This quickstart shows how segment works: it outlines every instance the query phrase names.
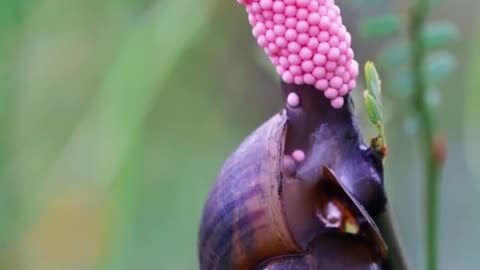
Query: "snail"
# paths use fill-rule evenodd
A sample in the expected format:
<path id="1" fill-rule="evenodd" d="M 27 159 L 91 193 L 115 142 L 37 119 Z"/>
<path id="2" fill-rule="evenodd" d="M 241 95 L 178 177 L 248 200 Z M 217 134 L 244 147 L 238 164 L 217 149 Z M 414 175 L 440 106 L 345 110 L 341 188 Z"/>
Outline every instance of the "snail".
<path id="1" fill-rule="evenodd" d="M 389 269 L 387 258 L 391 252 L 376 224 L 377 219 L 385 219 L 387 201 L 383 184 L 383 153 L 365 145 L 354 114 L 353 105 L 349 92 L 355 88 L 358 66 L 351 48 L 351 37 L 342 23 L 339 9 L 332 0 L 236 0 L 246 6 L 253 34 L 270 59 L 281 79 L 284 108 L 247 137 L 225 162 L 205 204 L 199 231 L 199 258 L 201 270 L 283 270 L 356 269 L 360 270 Z"/>
<path id="2" fill-rule="evenodd" d="M 383 176 L 381 159 L 378 154 L 364 145 L 350 105 L 337 110 L 330 106 L 328 99 L 308 85 L 300 86 L 282 83 L 287 107 L 266 122 L 249 136 L 226 161 L 206 202 L 199 235 L 200 264 L 202 270 L 223 269 L 381 269 L 382 262 L 386 257 L 387 247 L 373 220 L 383 212 L 386 201 L 383 186 Z M 303 158 L 296 160 L 293 154 L 300 149 L 305 149 Z M 301 104 L 291 103 L 298 98 Z M 318 256 L 318 252 L 330 255 Z M 337 267 L 328 267 L 335 262 Z M 348 245 L 341 244 L 348 241 Z"/>

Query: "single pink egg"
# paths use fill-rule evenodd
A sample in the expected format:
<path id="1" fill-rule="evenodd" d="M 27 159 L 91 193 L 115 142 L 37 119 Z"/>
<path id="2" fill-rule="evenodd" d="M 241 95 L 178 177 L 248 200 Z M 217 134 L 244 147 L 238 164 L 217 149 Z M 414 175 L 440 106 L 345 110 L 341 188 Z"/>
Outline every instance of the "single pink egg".
<path id="1" fill-rule="evenodd" d="M 280 48 L 284 48 L 287 47 L 288 43 L 288 41 L 283 37 L 278 37 L 275 41 L 276 45 Z"/>
<path id="2" fill-rule="evenodd" d="M 314 55 L 313 60 L 316 65 L 320 67 L 324 65 L 326 63 L 327 59 L 327 58 L 324 54 L 318 53 Z"/>
<path id="3" fill-rule="evenodd" d="M 300 50 L 300 54 L 299 55 L 301 59 L 306 60 L 311 59 L 313 55 L 312 51 L 309 48 L 305 47 Z"/>
<path id="4" fill-rule="evenodd" d="M 325 97 L 330 98 L 328 99 L 333 99 L 337 97 L 338 95 L 338 90 L 333 88 L 328 88 L 324 93 Z"/>
<path id="5" fill-rule="evenodd" d="M 284 13 L 287 17 L 296 17 L 297 9 L 295 6 L 291 5 L 290 5 L 286 7 Z"/>
<path id="6" fill-rule="evenodd" d="M 292 83 L 293 81 L 293 76 L 289 71 L 285 71 L 284 73 L 283 71 L 282 80 L 286 83 Z"/>
<path id="7" fill-rule="evenodd" d="M 307 74 L 304 75 L 304 83 L 308 84 L 310 85 L 315 83 L 316 79 L 312 74 L 307 73 Z"/>
<path id="8" fill-rule="evenodd" d="M 273 18 L 273 21 L 275 24 L 284 25 L 284 24 L 286 20 L 286 18 L 284 14 L 275 14 Z"/>
<path id="9" fill-rule="evenodd" d="M 298 20 L 306 20 L 308 18 L 309 14 L 308 10 L 303 8 L 301 8 L 297 10 L 297 14 L 296 16 Z"/>
<path id="10" fill-rule="evenodd" d="M 320 79 L 324 78 L 324 75 L 325 77 L 326 72 L 325 68 L 321 67 L 315 67 L 312 74 L 318 79 Z"/>
<path id="11" fill-rule="evenodd" d="M 338 109 L 343 107 L 344 103 L 344 98 L 342 97 L 338 97 L 334 98 L 331 102 L 331 106 L 334 108 Z"/>
<path id="12" fill-rule="evenodd" d="M 292 54 L 288 56 L 288 63 L 292 64 L 293 65 L 298 65 L 302 62 L 300 56 L 295 54 Z"/>
<path id="13" fill-rule="evenodd" d="M 305 21 L 298 21 L 298 22 L 296 26 L 296 30 L 300 33 L 304 33 L 308 32 L 309 24 Z"/>
<path id="14" fill-rule="evenodd" d="M 294 83 L 298 85 L 302 85 L 304 82 L 303 77 L 302 75 L 298 75 L 294 77 Z"/>
<path id="15" fill-rule="evenodd" d="M 280 1 L 275 1 L 274 3 L 273 1 L 273 5 L 272 7 L 273 11 L 277 13 L 281 13 L 285 10 L 285 6 L 284 2 Z"/>
<path id="16" fill-rule="evenodd" d="M 328 81 L 324 79 L 321 79 L 316 81 L 315 86 L 317 89 L 322 90 L 322 91 L 327 89 L 328 87 Z"/>
<path id="17" fill-rule="evenodd" d="M 307 7 L 309 3 L 310 0 L 296 0 L 296 2 L 297 6 L 302 7 Z"/>
<path id="18" fill-rule="evenodd" d="M 299 34 L 297 38 L 297 42 L 301 45 L 306 45 L 308 42 L 310 38 L 310 36 L 306 33 L 303 33 Z"/>
<path id="19" fill-rule="evenodd" d="M 290 73 L 295 76 L 301 75 L 302 74 L 302 70 L 301 70 L 300 66 L 296 65 L 291 65 L 289 69 Z"/>
<path id="20" fill-rule="evenodd" d="M 307 73 L 309 73 L 313 71 L 315 67 L 315 64 L 310 60 L 306 60 L 301 63 L 302 70 Z"/>
<path id="21" fill-rule="evenodd" d="M 296 42 L 290 42 L 288 45 L 288 51 L 293 54 L 297 54 L 301 49 L 302 47 Z"/>
<path id="22" fill-rule="evenodd" d="M 337 76 L 333 77 L 330 81 L 330 87 L 337 89 L 340 89 L 343 84 L 343 82 L 342 78 L 341 78 Z"/>
<path id="23" fill-rule="evenodd" d="M 295 29 L 298 21 L 296 18 L 290 17 L 288 18 L 286 18 L 285 22 L 285 26 L 290 29 Z"/>
<path id="24" fill-rule="evenodd" d="M 291 41 L 295 41 L 297 38 L 297 31 L 296 31 L 293 29 L 288 29 L 287 31 L 286 29 L 285 36 L 286 40 Z"/>
<path id="25" fill-rule="evenodd" d="M 295 161 L 300 162 L 304 161 L 305 159 L 305 152 L 301 150 L 296 150 L 292 152 L 292 156 Z"/>

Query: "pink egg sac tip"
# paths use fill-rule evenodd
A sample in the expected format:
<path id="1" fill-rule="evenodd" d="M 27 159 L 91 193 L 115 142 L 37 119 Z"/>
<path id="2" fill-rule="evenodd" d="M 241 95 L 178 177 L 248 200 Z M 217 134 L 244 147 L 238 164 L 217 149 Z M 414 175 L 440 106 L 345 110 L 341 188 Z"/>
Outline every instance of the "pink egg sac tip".
<path id="1" fill-rule="evenodd" d="M 312 85 L 319 90 L 324 92 L 325 96 L 330 99 L 332 108 L 341 108 L 344 104 L 344 96 L 356 87 L 356 79 L 359 74 L 359 67 L 354 58 L 354 53 L 351 47 L 351 37 L 342 21 L 340 8 L 335 4 L 335 0 L 236 0 L 241 4 L 246 6 L 249 21 L 253 28 L 252 33 L 271 61 L 275 66 L 277 72 L 285 83 L 291 83 Z"/>

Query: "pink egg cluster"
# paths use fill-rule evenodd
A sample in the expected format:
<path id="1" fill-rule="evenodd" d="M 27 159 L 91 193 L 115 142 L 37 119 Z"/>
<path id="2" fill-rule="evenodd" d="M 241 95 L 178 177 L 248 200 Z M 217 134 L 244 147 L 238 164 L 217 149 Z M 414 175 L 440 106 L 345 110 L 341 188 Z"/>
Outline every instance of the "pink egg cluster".
<path id="1" fill-rule="evenodd" d="M 246 5 L 249 20 L 258 43 L 266 52 L 284 82 L 288 83 L 313 85 L 319 90 L 323 91 L 325 96 L 331 100 L 332 107 L 341 108 L 344 103 L 344 96 L 356 87 L 356 81 L 359 71 L 358 63 L 354 59 L 354 53 L 351 47 L 351 36 L 343 24 L 339 7 L 335 5 L 334 0 L 236 0 L 240 3 Z"/>

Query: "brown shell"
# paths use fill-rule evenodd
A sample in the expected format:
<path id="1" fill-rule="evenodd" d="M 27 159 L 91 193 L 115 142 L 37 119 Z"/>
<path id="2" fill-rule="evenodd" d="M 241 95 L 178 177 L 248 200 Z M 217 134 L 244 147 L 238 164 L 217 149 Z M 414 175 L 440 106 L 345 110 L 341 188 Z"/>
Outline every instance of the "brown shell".
<path id="1" fill-rule="evenodd" d="M 281 113 L 274 116 L 250 135 L 226 161 L 219 175 L 214 188 L 209 195 L 205 208 L 200 231 L 199 244 L 201 269 L 205 270 L 220 269 L 218 270 L 252 269 L 258 264 L 270 258 L 287 254 L 294 254 L 302 251 L 292 237 L 285 221 L 281 197 L 282 181 L 280 165 L 282 154 L 282 148 L 286 119 L 285 113 Z"/>

